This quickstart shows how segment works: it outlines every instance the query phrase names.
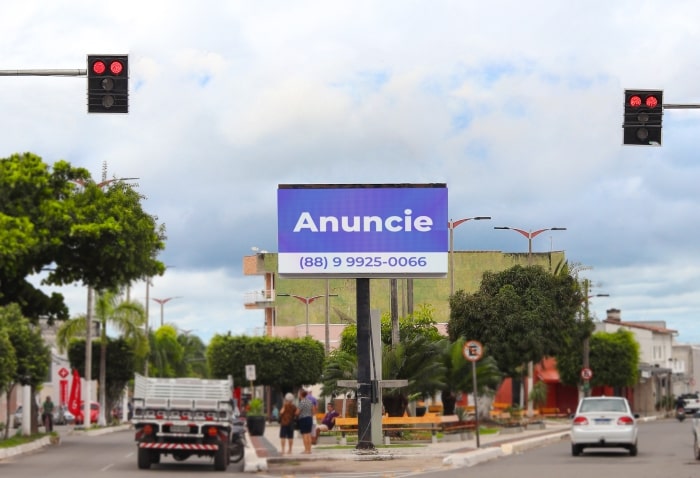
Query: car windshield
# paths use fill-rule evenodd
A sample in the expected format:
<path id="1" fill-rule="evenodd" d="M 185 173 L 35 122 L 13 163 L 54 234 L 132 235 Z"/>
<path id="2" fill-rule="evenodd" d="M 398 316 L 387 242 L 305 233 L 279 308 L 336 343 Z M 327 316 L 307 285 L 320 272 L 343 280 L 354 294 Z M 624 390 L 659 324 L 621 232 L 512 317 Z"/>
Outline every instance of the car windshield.
<path id="1" fill-rule="evenodd" d="M 584 400 L 581 405 L 580 410 L 581 413 L 592 412 L 620 412 L 624 413 L 628 411 L 623 400 L 617 399 L 597 399 L 595 400 Z"/>

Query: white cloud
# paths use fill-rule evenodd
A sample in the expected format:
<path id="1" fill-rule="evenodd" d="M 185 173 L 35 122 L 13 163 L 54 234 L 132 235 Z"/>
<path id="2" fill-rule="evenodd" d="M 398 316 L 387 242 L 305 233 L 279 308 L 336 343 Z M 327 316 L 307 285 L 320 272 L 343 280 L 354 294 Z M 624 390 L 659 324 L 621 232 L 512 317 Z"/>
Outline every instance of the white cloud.
<path id="1" fill-rule="evenodd" d="M 700 114 L 693 110 L 666 110 L 664 117 L 664 145 L 660 148 L 622 147 L 622 92 L 625 87 L 662 88 L 668 103 L 698 103 L 698 3 L 687 0 L 639 3 L 634 1 L 569 3 L 550 0 L 473 2 L 274 1 L 122 2 L 117 5 L 82 0 L 26 1 L 5 6 L 0 22 L 3 69 L 84 68 L 87 53 L 130 53 L 131 112 L 126 116 L 86 115 L 85 78 L 4 77 L 0 105 L 6 118 L 0 143 L 0 155 L 31 150 L 49 162 L 63 158 L 98 175 L 105 160 L 111 175 L 137 177 L 148 209 L 166 223 L 169 238 L 163 262 L 177 266 L 157 281 L 158 294 L 184 296 L 166 306 L 166 315 L 183 328 L 200 330 L 203 336 L 230 330 L 254 330 L 262 325 L 262 313 L 243 310 L 242 293 L 259 287 L 259 278 L 241 277 L 241 258 L 253 246 L 276 250 L 276 186 L 280 183 L 448 182 L 451 216 L 492 215 L 494 224 L 532 229 L 563 225 L 568 231 L 537 237 L 534 249 L 565 248 L 569 260 L 593 266 L 590 279 L 603 282 L 612 297 L 595 301 L 599 317 L 606 307 L 621 308 L 625 319 L 666 318 L 684 339 L 700 341 L 692 322 L 700 310 L 692 285 L 700 271 L 694 260 L 700 253 L 695 216 L 700 200 L 695 150 Z M 456 248 L 525 251 L 524 239 L 481 225 L 455 235 Z M 68 296 L 76 314 L 85 310 L 79 287 L 70 287 Z"/>

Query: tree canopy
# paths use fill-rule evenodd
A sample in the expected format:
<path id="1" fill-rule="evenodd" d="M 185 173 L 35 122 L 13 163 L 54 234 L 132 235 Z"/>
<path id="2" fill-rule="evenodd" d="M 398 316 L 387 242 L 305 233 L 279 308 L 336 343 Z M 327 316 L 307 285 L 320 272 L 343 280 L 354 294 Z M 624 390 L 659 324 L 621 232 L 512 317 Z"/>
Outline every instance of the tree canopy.
<path id="1" fill-rule="evenodd" d="M 420 304 L 412 315 L 399 318 L 399 340 L 402 342 L 411 340 L 419 335 L 431 341 L 438 341 L 444 338 L 440 333 L 436 326 L 436 321 L 434 317 L 434 308 L 429 304 Z M 357 325 L 353 323 L 345 327 L 341 333 L 339 349 L 352 354 L 357 354 Z M 391 345 L 391 335 L 392 331 L 391 316 L 388 312 L 381 316 L 381 340 L 384 345 Z"/>
<path id="2" fill-rule="evenodd" d="M 608 386 L 618 388 L 635 385 L 638 377 L 639 355 L 639 345 L 631 331 L 619 329 L 615 332 L 597 332 L 591 335 L 590 339 L 589 366 L 594 373 L 590 383 L 591 387 L 602 386 Z M 580 374 L 582 359 L 582 347 L 573 347 L 557 355 L 557 366 L 562 384 L 575 385 L 580 382 Z"/>
<path id="3" fill-rule="evenodd" d="M 256 365 L 256 385 L 266 385 L 275 386 L 283 391 L 290 391 L 301 385 L 318 383 L 321 379 L 325 356 L 324 344 L 309 337 L 299 339 L 221 335 L 215 335 L 210 341 L 206 355 L 213 378 L 224 378 L 231 374 L 236 384 L 247 384 L 245 365 Z"/>
<path id="4" fill-rule="evenodd" d="M 48 271 L 46 283 L 57 285 L 81 282 L 98 290 L 114 289 L 138 279 L 162 274 L 165 266 L 155 258 L 164 247 L 164 226 L 157 224 L 157 218 L 146 213 L 141 206 L 142 196 L 122 180 L 115 179 L 96 184 L 86 169 L 73 167 L 66 161 L 57 161 L 51 167 L 34 154 L 24 153 L 0 159 L 0 305 L 18 303 L 24 316 L 36 323 L 40 317 L 53 321 L 67 319 L 69 314 L 61 295 L 54 293 L 48 296 L 29 282 L 27 278 L 42 271 Z"/>
<path id="5" fill-rule="evenodd" d="M 504 271 L 484 273 L 481 285 L 477 292 L 470 294 L 460 290 L 450 298 L 451 314 L 448 329 L 450 340 L 454 341 L 460 337 L 481 342 L 490 356 L 494 357 L 500 370 L 508 376 L 515 377 L 523 364 L 529 361 L 536 362 L 547 356 L 555 356 L 567 347 L 578 330 L 576 315 L 584 298 L 578 283 L 564 267 L 558 274 L 551 274 L 539 266 L 522 267 L 518 265 Z"/>
<path id="6" fill-rule="evenodd" d="M 41 336 L 39 329 L 32 326 L 29 320 L 23 316 L 20 307 L 16 304 L 0 307 L 0 369 L 0 391 L 6 391 L 8 395 L 16 384 L 23 384 L 30 385 L 34 391 L 42 384 L 49 373 L 50 361 L 50 351 Z M 35 429 L 37 424 L 34 420 L 32 425 Z M 8 407 L 7 416 L 10 416 Z"/>

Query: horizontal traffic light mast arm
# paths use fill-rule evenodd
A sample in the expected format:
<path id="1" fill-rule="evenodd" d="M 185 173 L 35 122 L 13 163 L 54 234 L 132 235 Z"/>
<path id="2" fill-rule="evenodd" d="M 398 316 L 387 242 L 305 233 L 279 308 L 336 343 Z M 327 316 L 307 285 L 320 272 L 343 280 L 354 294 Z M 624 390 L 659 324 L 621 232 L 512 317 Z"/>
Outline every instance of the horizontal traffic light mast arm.
<path id="1" fill-rule="evenodd" d="M 663 104 L 663 109 L 700 109 L 700 104 Z"/>
<path id="2" fill-rule="evenodd" d="M 0 76 L 87 76 L 87 69 L 24 69 L 22 70 L 0 70 Z"/>

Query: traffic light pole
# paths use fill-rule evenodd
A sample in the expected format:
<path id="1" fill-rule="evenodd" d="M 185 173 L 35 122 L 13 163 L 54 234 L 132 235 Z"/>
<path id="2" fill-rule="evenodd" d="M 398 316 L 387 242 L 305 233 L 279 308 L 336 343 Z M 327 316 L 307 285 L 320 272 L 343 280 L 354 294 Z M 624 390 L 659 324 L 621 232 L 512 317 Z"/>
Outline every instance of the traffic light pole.
<path id="1" fill-rule="evenodd" d="M 87 69 L 27 69 L 25 70 L 0 70 L 0 76 L 60 76 L 64 77 L 77 76 L 87 76 Z"/>
<path id="2" fill-rule="evenodd" d="M 664 104 L 662 109 L 700 109 L 700 104 Z"/>

